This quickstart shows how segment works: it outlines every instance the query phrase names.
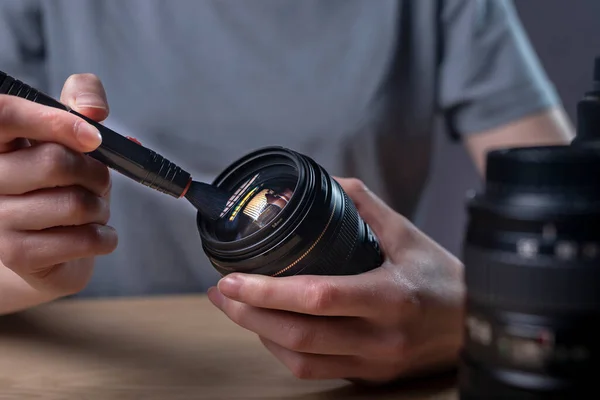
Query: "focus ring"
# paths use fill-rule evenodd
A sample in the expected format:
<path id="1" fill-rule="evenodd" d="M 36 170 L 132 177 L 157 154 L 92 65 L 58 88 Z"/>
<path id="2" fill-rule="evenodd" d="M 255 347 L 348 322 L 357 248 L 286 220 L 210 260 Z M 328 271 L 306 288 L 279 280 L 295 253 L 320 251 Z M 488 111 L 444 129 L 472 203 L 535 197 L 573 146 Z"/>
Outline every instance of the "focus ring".
<path id="1" fill-rule="evenodd" d="M 381 266 L 383 262 L 383 256 L 377 240 L 371 232 L 367 224 L 361 219 L 359 223 L 363 225 L 365 230 L 365 235 L 363 239 L 359 239 L 358 244 L 354 252 L 352 259 L 352 264 L 347 267 L 348 269 L 353 268 L 348 273 L 358 274 L 366 272 Z"/>
<path id="2" fill-rule="evenodd" d="M 578 261 L 578 268 L 573 268 L 565 263 L 560 263 L 556 259 L 548 257 L 546 261 L 541 257 L 529 262 L 512 253 L 491 252 L 468 244 L 464 249 L 465 272 L 466 285 L 469 289 L 469 297 L 478 302 L 489 303 L 507 307 L 528 307 L 532 309 L 577 310 L 596 308 L 600 305 L 600 293 L 597 289 L 597 285 L 599 270 L 596 263 L 591 262 L 586 264 Z"/>
<path id="3" fill-rule="evenodd" d="M 307 258 L 308 264 L 300 272 L 304 274 L 327 275 L 347 275 L 349 271 L 346 271 L 350 259 L 358 242 L 359 226 L 358 214 L 353 204 L 346 194 L 338 187 L 337 189 L 341 192 L 341 196 L 343 211 L 338 227 L 331 227 L 328 229 L 337 229 L 330 235 L 326 235 L 331 239 L 322 245 L 319 253 L 315 253 Z"/>
<path id="4" fill-rule="evenodd" d="M 576 399 L 587 398 L 581 395 L 597 386 L 590 382 L 573 382 L 562 380 L 558 377 L 544 376 L 536 376 L 537 386 L 544 395 L 540 398 L 540 393 L 535 390 L 522 388 L 510 383 L 518 376 L 518 371 L 513 371 L 511 375 L 508 371 L 484 367 L 474 362 L 468 355 L 463 353 L 461 357 L 462 363 L 459 375 L 460 400 L 503 400 L 507 399 L 530 400 L 537 400 L 541 399 L 554 400 L 570 398 Z"/>

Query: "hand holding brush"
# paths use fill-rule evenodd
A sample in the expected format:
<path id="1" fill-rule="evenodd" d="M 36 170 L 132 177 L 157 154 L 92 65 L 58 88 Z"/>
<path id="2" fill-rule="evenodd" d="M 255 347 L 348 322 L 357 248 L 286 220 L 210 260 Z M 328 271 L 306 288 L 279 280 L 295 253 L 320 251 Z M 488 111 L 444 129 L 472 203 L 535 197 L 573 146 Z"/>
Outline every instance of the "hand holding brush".
<path id="1" fill-rule="evenodd" d="M 193 189 L 199 185 L 191 184 L 186 193 L 185 185 L 190 181 L 189 175 L 158 156 L 148 158 L 149 150 L 106 130 L 97 121 L 104 121 L 109 113 L 104 91 L 99 80 L 91 75 L 75 75 L 67 81 L 61 95 L 61 102 L 86 116 L 66 111 L 62 105 L 45 96 L 35 97 L 35 92 L 2 75 L 0 79 L 0 90 L 18 95 L 0 95 L 0 279 L 5 289 L 0 295 L 3 299 L 0 313 L 14 312 L 67 295 L 77 293 L 85 287 L 92 275 L 95 257 L 112 253 L 118 245 L 117 231 L 109 226 L 111 177 L 107 165 L 149 185 L 172 195 L 178 197 L 187 193 L 186 198 L 194 200 Z M 130 161 L 108 146 L 115 142 L 134 145 L 136 159 Z M 199 196 L 195 205 L 210 204 L 212 186 L 199 184 L 203 188 L 207 188 L 208 197 Z M 147 170 L 151 167 L 166 166 L 177 172 L 165 176 L 163 170 Z M 39 100 L 55 106 L 48 107 Z"/>
<path id="2" fill-rule="evenodd" d="M 143 146 L 136 140 L 132 138 L 127 138 L 91 119 L 75 111 L 66 105 L 14 78 L 0 70 L 0 95 L 12 95 L 46 106 L 62 110 L 77 116 L 96 128 L 100 133 L 102 141 L 99 147 L 87 154 L 114 170 L 144 185 L 177 198 L 185 197 L 198 211 L 205 218 L 217 220 L 231 194 L 207 183 L 193 181 L 190 173 L 165 158 L 159 154 Z"/>

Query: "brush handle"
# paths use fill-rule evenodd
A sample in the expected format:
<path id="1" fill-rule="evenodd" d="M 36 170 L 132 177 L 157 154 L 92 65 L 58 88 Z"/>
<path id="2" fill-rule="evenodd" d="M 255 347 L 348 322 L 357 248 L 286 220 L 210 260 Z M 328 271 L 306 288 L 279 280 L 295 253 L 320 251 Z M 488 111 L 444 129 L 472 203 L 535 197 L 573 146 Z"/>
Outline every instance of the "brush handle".
<path id="1" fill-rule="evenodd" d="M 66 111 L 83 119 L 98 129 L 102 137 L 102 143 L 96 150 L 87 154 L 114 170 L 144 185 L 156 190 L 178 198 L 184 195 L 191 181 L 191 175 L 184 170 L 160 155 L 135 141 L 125 137 L 102 125 L 76 112 L 69 107 L 1 71 L 0 72 L 0 94 L 12 95 L 37 103 Z"/>

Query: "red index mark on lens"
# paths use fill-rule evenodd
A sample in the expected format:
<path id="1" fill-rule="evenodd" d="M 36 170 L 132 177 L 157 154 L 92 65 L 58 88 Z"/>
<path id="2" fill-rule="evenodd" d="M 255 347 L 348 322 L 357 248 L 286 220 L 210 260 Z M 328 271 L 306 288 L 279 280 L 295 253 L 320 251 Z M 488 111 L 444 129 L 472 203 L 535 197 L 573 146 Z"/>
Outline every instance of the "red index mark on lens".
<path id="1" fill-rule="evenodd" d="M 135 138 L 127 136 L 126 138 L 135 143 L 139 145 L 142 145 L 142 143 L 138 140 Z"/>

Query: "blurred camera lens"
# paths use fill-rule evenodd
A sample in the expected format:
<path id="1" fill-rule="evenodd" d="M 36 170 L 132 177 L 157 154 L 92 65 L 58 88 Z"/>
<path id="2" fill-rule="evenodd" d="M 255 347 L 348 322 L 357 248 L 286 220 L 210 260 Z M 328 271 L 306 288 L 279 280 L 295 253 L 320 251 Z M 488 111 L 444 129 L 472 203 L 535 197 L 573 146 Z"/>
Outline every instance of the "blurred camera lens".
<path id="1" fill-rule="evenodd" d="M 596 388 L 600 362 L 600 169 L 600 147 L 558 146 L 554 147 L 520 148 L 494 151 L 488 154 L 485 188 L 469 200 L 468 221 L 463 253 L 467 291 L 465 339 L 460 368 L 460 393 L 463 400 L 486 399 L 576 399 L 593 398 L 584 393 Z"/>
<path id="2" fill-rule="evenodd" d="M 362 273 L 380 266 L 383 260 L 378 241 L 368 225 L 361 219 L 353 203 L 337 182 L 319 165 L 309 157 L 281 147 L 268 147 L 251 153 L 232 164 L 214 182 L 217 186 L 227 189 L 232 195 L 218 220 L 214 222 L 203 221 L 198 214 L 197 223 L 204 250 L 214 267 L 223 275 L 233 272 L 240 272 L 279 276 L 302 274 L 327 275 L 346 275 Z"/>
<path id="3" fill-rule="evenodd" d="M 600 57 L 596 57 L 594 61 L 593 72 L 593 83 L 590 90 L 586 91 L 583 97 L 577 104 L 577 135 L 571 144 L 575 146 L 595 144 L 600 146 Z"/>

